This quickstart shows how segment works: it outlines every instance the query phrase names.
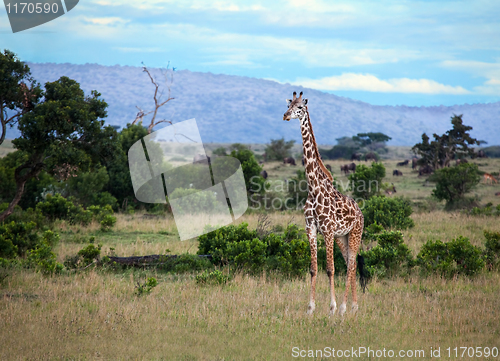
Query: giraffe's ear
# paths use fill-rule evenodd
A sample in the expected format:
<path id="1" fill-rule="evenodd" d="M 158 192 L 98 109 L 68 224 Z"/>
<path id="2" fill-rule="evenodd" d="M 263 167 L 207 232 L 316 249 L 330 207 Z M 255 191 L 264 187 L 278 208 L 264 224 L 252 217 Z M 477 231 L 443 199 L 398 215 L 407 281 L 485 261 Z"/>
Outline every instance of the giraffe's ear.
<path id="1" fill-rule="evenodd" d="M 307 105 L 308 101 L 308 99 L 303 99 L 303 104 L 306 105 Z"/>
<path id="2" fill-rule="evenodd" d="M 287 105 L 289 106 L 291 104 L 292 100 L 290 99 L 286 99 Z"/>

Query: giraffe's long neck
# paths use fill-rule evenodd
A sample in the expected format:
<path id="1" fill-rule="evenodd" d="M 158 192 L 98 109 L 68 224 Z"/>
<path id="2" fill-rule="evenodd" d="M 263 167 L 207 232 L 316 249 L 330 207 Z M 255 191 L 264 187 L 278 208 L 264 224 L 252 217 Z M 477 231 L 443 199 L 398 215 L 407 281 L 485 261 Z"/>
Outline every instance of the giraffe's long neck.
<path id="1" fill-rule="evenodd" d="M 324 165 L 320 157 L 307 108 L 303 118 L 300 119 L 303 144 L 303 151 L 305 163 L 306 174 L 310 190 L 318 189 L 320 182 L 327 180 L 331 182 L 334 179 Z"/>

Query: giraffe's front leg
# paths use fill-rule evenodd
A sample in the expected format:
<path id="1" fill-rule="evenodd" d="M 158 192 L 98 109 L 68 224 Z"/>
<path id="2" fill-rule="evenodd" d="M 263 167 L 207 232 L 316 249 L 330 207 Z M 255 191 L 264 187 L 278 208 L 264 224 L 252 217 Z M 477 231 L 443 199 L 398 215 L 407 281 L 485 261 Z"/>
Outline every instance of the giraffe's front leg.
<path id="1" fill-rule="evenodd" d="M 334 288 L 334 275 L 335 271 L 334 262 L 334 238 L 333 234 L 324 234 L 326 250 L 327 258 L 327 264 L 326 268 L 329 279 L 331 303 L 330 304 L 330 315 L 334 315 L 337 307 L 336 302 Z"/>
<path id="2" fill-rule="evenodd" d="M 315 309 L 315 290 L 317 274 L 317 231 L 316 226 L 312 224 L 306 227 L 307 234 L 310 245 L 311 255 L 311 266 L 310 270 L 311 276 L 311 285 L 310 298 L 307 313 L 312 314 Z"/>

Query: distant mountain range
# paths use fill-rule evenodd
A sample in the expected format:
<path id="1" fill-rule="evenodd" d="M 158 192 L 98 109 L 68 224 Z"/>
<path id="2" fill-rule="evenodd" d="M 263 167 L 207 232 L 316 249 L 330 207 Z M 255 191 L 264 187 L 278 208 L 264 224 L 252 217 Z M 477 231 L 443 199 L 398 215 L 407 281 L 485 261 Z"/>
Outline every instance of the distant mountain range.
<path id="1" fill-rule="evenodd" d="M 157 119 L 170 119 L 174 122 L 196 118 L 203 142 L 241 143 L 265 143 L 283 137 L 301 142 L 298 121 L 284 122 L 281 117 L 286 110 L 285 98 L 291 98 L 293 91 L 302 92 L 309 101 L 308 107 L 318 144 L 336 144 L 336 138 L 354 135 L 361 132 L 382 132 L 392 137 L 391 145 L 413 145 L 420 141 L 423 131 L 430 136 L 434 133 L 442 134 L 451 127 L 450 119 L 455 114 L 463 114 L 464 123 L 473 127 L 472 135 L 478 139 L 487 141 L 489 145 L 500 144 L 500 103 L 423 107 L 393 106 L 377 106 L 319 91 L 262 79 L 181 70 L 174 72 L 170 95 L 175 98 L 161 109 Z M 107 123 L 123 127 L 134 119 L 138 111 L 136 105 L 146 111 L 153 109 L 153 98 L 154 88 L 147 74 L 143 72 L 141 67 L 121 66 L 104 66 L 96 64 L 79 65 L 46 63 L 42 64 L 28 63 L 35 78 L 41 83 L 56 80 L 63 75 L 79 81 L 86 94 L 95 89 L 100 92 L 103 98 L 109 105 Z M 157 77 L 160 84 L 164 85 L 158 69 L 150 69 Z M 16 135 L 12 129 L 9 134 L 11 138 Z"/>

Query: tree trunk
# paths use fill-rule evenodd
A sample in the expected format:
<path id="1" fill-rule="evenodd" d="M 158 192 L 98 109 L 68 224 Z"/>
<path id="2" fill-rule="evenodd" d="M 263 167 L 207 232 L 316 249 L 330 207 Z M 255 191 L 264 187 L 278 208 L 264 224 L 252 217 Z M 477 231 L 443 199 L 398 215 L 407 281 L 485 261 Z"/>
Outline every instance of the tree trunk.
<path id="1" fill-rule="evenodd" d="M 0 139 L 0 146 L 4 141 L 6 136 L 6 132 L 7 128 L 6 129 L 6 124 L 2 118 L 1 123 L 1 125 L 2 131 Z"/>
<path id="2" fill-rule="evenodd" d="M 12 214 L 15 207 L 19 202 L 21 199 L 24 192 L 24 187 L 27 180 L 23 181 L 24 182 L 18 183 L 16 179 L 16 194 L 14 198 L 11 202 L 8 207 L 4 212 L 0 214 L 0 223 L 4 221 L 10 214 Z"/>
<path id="3" fill-rule="evenodd" d="M 4 212 L 0 214 L 0 222 L 3 222 L 13 211 L 15 207 L 21 199 L 24 192 L 24 187 L 27 181 L 32 178 L 38 175 L 45 165 L 40 161 L 42 155 L 34 154 L 28 164 L 27 162 L 15 169 L 16 193 L 14 198 L 11 202 L 8 207 Z M 21 176 L 20 172 L 25 169 L 29 169 L 28 173 Z"/>

